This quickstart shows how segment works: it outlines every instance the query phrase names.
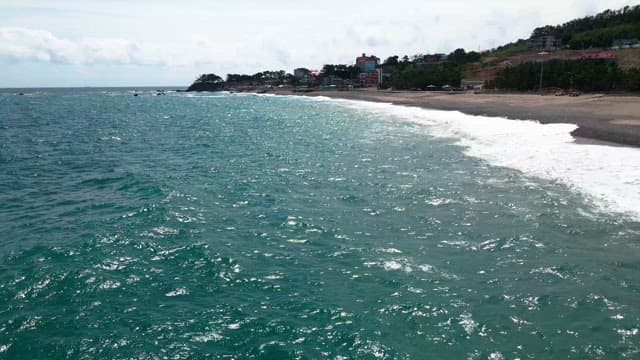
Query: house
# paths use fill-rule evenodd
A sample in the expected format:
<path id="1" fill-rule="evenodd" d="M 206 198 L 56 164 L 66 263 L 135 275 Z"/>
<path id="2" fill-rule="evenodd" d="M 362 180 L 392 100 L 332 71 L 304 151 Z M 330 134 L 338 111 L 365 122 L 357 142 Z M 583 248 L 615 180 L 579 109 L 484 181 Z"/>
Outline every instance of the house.
<path id="1" fill-rule="evenodd" d="M 382 71 L 381 69 L 377 69 L 377 71 L 369 72 L 363 72 L 359 74 L 360 85 L 363 87 L 378 87 L 380 84 L 382 79 L 381 78 Z"/>
<path id="2" fill-rule="evenodd" d="M 311 72 L 309 69 L 303 68 L 296 68 L 298 69 L 294 69 L 294 76 L 296 79 L 305 81 L 308 80 L 309 77 Z"/>
<path id="3" fill-rule="evenodd" d="M 322 84 L 325 86 L 330 86 L 334 85 L 343 87 L 345 80 L 338 76 L 334 75 L 328 75 L 330 76 L 325 76 L 322 80 Z"/>
<path id="4" fill-rule="evenodd" d="M 320 70 L 311 70 L 309 74 L 309 78 L 308 82 L 310 86 L 318 86 L 322 84 L 323 82 L 323 78 L 322 74 Z"/>
<path id="5" fill-rule="evenodd" d="M 613 43 L 611 49 L 616 49 L 614 50 L 620 49 L 635 48 L 640 47 L 640 41 L 637 39 L 617 39 L 613 41 Z"/>
<path id="6" fill-rule="evenodd" d="M 298 68 L 294 70 L 294 76 L 298 81 L 298 85 L 315 86 L 322 85 L 323 79 L 321 72 L 318 70 L 310 70 L 306 68 Z"/>
<path id="7" fill-rule="evenodd" d="M 501 70 L 499 67 L 492 67 L 492 68 L 480 70 L 473 73 L 474 74 L 469 74 L 467 78 L 461 80 L 460 88 L 465 89 L 469 89 L 471 85 L 473 89 L 479 90 L 484 89 L 485 85 L 495 79 Z"/>
<path id="8" fill-rule="evenodd" d="M 356 65 L 361 71 L 366 73 L 373 72 L 375 71 L 378 65 L 379 61 L 378 57 L 372 56 L 368 56 L 364 53 L 363 52 L 362 56 L 356 58 Z"/>
<path id="9" fill-rule="evenodd" d="M 360 86 L 365 87 L 377 87 L 381 84 L 382 80 L 382 69 L 378 68 L 379 60 L 376 56 L 367 56 L 364 52 L 362 55 L 356 58 L 356 65 L 361 71 L 359 75 L 358 80 Z"/>
<path id="10" fill-rule="evenodd" d="M 549 35 L 544 35 L 546 36 L 541 36 L 534 38 L 529 39 L 527 43 L 527 47 L 529 51 L 549 51 L 558 50 L 562 45 L 561 41 L 555 38 L 555 36 Z"/>

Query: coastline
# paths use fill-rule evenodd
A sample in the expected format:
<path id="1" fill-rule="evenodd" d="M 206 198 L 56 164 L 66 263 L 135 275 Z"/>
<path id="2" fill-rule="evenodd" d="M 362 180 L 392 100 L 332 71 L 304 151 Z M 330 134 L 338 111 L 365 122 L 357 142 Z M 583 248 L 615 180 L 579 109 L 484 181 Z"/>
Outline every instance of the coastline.
<path id="1" fill-rule="evenodd" d="M 438 110 L 458 111 L 471 115 L 501 117 L 517 120 L 534 120 L 544 124 L 553 123 L 566 123 L 575 124 L 579 127 L 571 133 L 574 137 L 591 139 L 636 147 L 640 147 L 640 98 L 633 96 L 617 96 L 594 94 L 583 95 L 579 97 L 555 96 L 543 96 L 531 94 L 486 94 L 402 91 L 374 90 L 330 91 L 317 91 L 301 93 L 278 89 L 272 93 L 279 95 L 323 96 L 331 98 L 389 103 Z"/>

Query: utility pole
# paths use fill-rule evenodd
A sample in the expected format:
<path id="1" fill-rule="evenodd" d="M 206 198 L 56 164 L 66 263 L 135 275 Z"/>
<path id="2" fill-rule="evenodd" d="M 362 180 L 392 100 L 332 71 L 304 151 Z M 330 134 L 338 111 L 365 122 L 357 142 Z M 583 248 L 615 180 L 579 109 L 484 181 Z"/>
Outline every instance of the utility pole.
<path id="1" fill-rule="evenodd" d="M 576 75 L 577 74 L 573 70 L 568 72 L 570 83 L 569 82 L 570 87 L 569 90 L 569 94 L 575 93 L 574 92 L 574 78 Z"/>
<path id="2" fill-rule="evenodd" d="M 541 60 L 541 66 L 540 79 L 539 90 L 541 95 L 542 95 L 543 77 L 544 66 L 544 62 L 545 61 Z"/>
<path id="3" fill-rule="evenodd" d="M 543 82 L 544 62 L 544 57 L 550 54 L 548 53 L 550 52 L 543 51 L 541 52 L 537 53 L 539 54 L 537 55 L 541 57 L 540 63 L 541 62 L 540 80 L 539 89 L 540 95 L 542 95 L 543 89 Z"/>

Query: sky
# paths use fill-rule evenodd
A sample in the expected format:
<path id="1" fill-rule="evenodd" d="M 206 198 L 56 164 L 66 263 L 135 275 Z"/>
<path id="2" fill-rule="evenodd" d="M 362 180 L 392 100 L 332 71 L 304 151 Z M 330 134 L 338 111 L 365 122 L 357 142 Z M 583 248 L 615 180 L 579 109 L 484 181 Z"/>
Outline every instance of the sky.
<path id="1" fill-rule="evenodd" d="M 228 73 L 254 73 L 265 70 L 285 70 L 289 72 L 298 67 L 320 69 L 326 63 L 353 63 L 360 53 L 374 54 L 380 58 L 427 53 L 449 53 L 457 48 L 476 51 L 489 49 L 529 36 L 535 27 L 558 24 L 609 9 L 638 4 L 628 0 L 401 0 L 394 1 L 310 0 L 0 0 L 0 87 L 169 86 L 187 86 L 201 73 L 215 73 L 224 77 Z"/>

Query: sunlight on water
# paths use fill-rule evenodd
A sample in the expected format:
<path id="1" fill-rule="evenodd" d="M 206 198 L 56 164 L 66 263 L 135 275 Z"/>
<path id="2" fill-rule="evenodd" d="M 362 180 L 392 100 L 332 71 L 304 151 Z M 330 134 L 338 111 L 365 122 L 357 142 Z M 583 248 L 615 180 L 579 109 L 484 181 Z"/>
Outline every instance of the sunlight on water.
<path id="1" fill-rule="evenodd" d="M 538 124 L 466 117 L 460 114 L 300 98 L 171 93 L 162 97 L 119 91 L 68 90 L 20 97 L 0 93 L 0 307 L 0 358 L 199 358 L 415 358 L 509 359 L 514 358 L 638 358 L 640 312 L 638 251 L 640 230 L 633 217 L 635 169 L 626 173 L 613 161 L 601 162 L 600 168 L 562 165 L 576 153 L 593 160 L 629 156 L 635 149 L 580 146 L 566 142 L 567 125 L 545 128 Z M 518 134 L 535 137 L 538 130 L 545 140 L 514 149 Z M 610 188 L 595 176 L 610 171 Z M 538 145 L 555 149 L 553 154 L 539 153 Z M 481 121 L 492 126 L 477 128 L 469 124 Z M 622 193 L 611 197 L 607 189 L 617 189 Z"/>

